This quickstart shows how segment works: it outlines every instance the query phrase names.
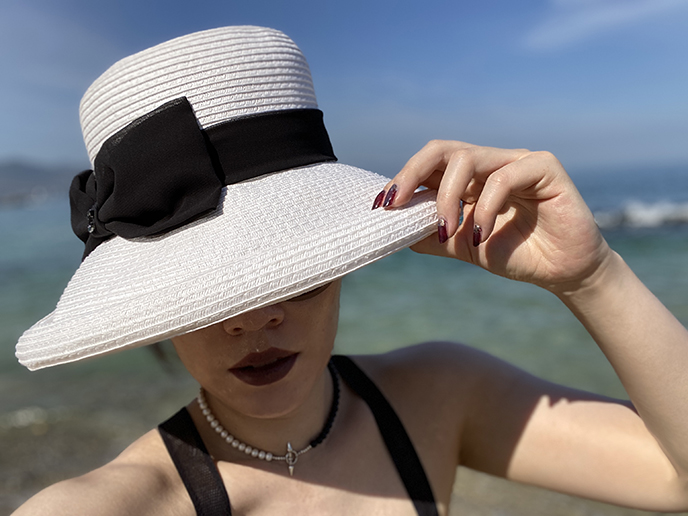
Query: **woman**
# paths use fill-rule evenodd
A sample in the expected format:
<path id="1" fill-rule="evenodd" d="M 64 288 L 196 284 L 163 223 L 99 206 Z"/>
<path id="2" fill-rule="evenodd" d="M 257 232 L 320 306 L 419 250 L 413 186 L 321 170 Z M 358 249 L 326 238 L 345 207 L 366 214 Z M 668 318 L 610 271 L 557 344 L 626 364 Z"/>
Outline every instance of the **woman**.
<path id="1" fill-rule="evenodd" d="M 267 514 L 292 510 L 301 514 L 446 514 L 457 465 L 569 493 L 628 506 L 661 511 L 688 510 L 688 415 L 684 407 L 688 392 L 683 372 L 688 361 L 688 332 L 639 281 L 604 241 L 588 209 L 556 158 L 546 153 L 478 147 L 459 142 L 432 141 L 391 180 L 336 163 L 315 102 L 305 60 L 293 43 L 275 30 L 240 27 L 206 31 L 167 42 L 117 63 L 91 86 L 81 105 L 83 133 L 95 170 L 79 174 L 72 186 L 72 223 L 86 245 L 85 258 L 54 312 L 27 332 L 18 343 L 17 356 L 29 368 L 44 367 L 170 338 L 185 366 L 201 385 L 200 397 L 97 471 L 50 487 L 26 503 L 16 514 Z M 614 366 L 634 405 L 546 383 L 480 352 L 452 343 L 428 343 L 378 356 L 330 358 L 337 324 L 340 278 L 348 272 L 413 243 L 413 250 L 468 261 L 502 276 L 539 285 L 558 296 L 588 329 Z"/>

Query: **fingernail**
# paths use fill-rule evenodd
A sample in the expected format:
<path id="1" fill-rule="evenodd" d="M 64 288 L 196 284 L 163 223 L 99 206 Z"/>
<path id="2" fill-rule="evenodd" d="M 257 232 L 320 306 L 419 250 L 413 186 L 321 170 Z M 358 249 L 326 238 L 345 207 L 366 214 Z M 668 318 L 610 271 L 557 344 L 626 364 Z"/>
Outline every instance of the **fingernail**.
<path id="1" fill-rule="evenodd" d="M 396 184 L 393 184 L 388 191 L 384 200 L 383 207 L 389 207 L 393 202 L 396 196 L 398 188 Z"/>
<path id="2" fill-rule="evenodd" d="M 374 201 L 372 208 L 372 210 L 374 210 L 380 207 L 385 197 L 385 190 L 382 190 L 377 196 Z"/>
<path id="3" fill-rule="evenodd" d="M 480 245 L 482 237 L 482 229 L 479 225 L 475 224 L 473 230 L 473 245 L 474 247 L 478 247 Z"/>
<path id="4" fill-rule="evenodd" d="M 447 222 L 445 218 L 444 217 L 440 217 L 438 221 L 438 235 L 439 243 L 441 244 L 445 243 L 448 239 L 447 231 L 446 226 Z"/>

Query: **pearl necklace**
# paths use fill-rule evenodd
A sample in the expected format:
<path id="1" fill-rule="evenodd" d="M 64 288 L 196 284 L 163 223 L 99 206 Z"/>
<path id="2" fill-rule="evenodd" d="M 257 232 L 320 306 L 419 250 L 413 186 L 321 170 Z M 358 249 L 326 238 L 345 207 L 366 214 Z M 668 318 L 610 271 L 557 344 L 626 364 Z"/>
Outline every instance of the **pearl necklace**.
<path id="1" fill-rule="evenodd" d="M 290 442 L 287 442 L 287 451 L 285 455 L 279 456 L 251 446 L 239 440 L 229 433 L 220 423 L 209 408 L 204 392 L 204 389 L 201 387 L 197 400 L 199 407 L 212 429 L 224 439 L 226 443 L 252 457 L 269 462 L 274 460 L 279 461 L 285 461 L 289 469 L 290 476 L 293 476 L 294 468 L 299 456 L 307 452 L 322 443 L 327 436 L 333 424 L 338 408 L 340 392 L 338 377 L 333 364 L 329 361 L 328 368 L 332 377 L 333 385 L 333 399 L 329 414 L 325 424 L 323 428 L 316 438 L 311 441 L 305 448 L 299 451 L 294 450 Z"/>

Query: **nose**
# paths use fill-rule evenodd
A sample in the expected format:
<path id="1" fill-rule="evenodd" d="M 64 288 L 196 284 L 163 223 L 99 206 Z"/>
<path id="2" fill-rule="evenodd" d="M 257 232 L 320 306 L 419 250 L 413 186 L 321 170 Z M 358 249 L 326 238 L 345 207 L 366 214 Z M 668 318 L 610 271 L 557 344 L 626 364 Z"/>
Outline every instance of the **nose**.
<path id="1" fill-rule="evenodd" d="M 247 332 L 257 331 L 266 328 L 273 328 L 280 325 L 284 319 L 284 310 L 280 304 L 277 304 L 253 310 L 225 320 L 222 324 L 226 333 L 233 336 L 239 336 Z"/>

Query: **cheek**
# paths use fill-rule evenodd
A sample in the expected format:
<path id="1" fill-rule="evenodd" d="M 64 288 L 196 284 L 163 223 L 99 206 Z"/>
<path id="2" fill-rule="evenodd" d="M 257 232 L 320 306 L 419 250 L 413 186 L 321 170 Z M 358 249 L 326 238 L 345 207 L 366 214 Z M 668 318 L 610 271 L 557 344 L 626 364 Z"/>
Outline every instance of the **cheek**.
<path id="1" fill-rule="evenodd" d="M 324 318 L 325 324 L 323 329 L 327 337 L 333 341 L 338 329 L 339 311 L 339 304 L 338 299 L 329 314 L 329 316 Z"/>
<path id="2" fill-rule="evenodd" d="M 219 361 L 218 350 L 213 348 L 209 339 L 197 334 L 188 334 L 183 336 L 172 339 L 174 347 L 182 363 L 189 372 L 196 380 L 200 382 L 213 376 L 214 370 L 218 368 Z"/>
<path id="3" fill-rule="evenodd" d="M 311 320 L 311 327 L 316 331 L 315 339 L 324 352 L 331 353 L 337 331 L 339 315 L 339 295 L 333 297 L 333 299 L 329 299 L 328 302 L 322 304 L 314 315 Z"/>
<path id="4" fill-rule="evenodd" d="M 197 369 L 199 360 L 198 353 L 194 353 L 193 345 L 182 338 L 174 338 L 172 341 L 178 356 L 185 368 L 197 379 Z"/>
<path id="5" fill-rule="evenodd" d="M 175 350 L 182 363 L 186 364 L 190 354 L 190 348 L 182 337 L 178 337 L 171 339 Z"/>

